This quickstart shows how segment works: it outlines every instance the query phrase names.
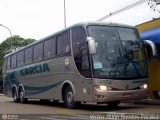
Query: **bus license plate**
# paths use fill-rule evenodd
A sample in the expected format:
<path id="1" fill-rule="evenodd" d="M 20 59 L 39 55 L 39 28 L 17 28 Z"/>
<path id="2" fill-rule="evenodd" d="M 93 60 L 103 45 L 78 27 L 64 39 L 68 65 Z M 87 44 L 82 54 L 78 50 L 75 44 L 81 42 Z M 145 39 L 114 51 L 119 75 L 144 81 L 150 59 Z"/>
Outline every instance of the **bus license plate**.
<path id="1" fill-rule="evenodd" d="M 130 93 L 125 93 L 121 96 L 123 96 L 123 98 L 129 98 L 133 95 Z"/>

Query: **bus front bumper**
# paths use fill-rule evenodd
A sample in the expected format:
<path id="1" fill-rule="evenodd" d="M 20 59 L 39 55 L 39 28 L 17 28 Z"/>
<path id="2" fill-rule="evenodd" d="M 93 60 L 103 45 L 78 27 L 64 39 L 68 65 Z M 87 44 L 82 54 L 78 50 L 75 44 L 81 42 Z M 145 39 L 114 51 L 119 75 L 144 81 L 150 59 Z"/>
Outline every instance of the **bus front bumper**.
<path id="1" fill-rule="evenodd" d="M 115 91 L 96 91 L 95 96 L 94 94 L 94 99 L 93 101 L 98 103 L 102 103 L 114 101 L 123 101 L 132 100 L 143 99 L 147 98 L 148 92 L 148 90 L 146 89 L 140 89 L 136 90 L 131 90 L 117 91 L 113 90 Z"/>

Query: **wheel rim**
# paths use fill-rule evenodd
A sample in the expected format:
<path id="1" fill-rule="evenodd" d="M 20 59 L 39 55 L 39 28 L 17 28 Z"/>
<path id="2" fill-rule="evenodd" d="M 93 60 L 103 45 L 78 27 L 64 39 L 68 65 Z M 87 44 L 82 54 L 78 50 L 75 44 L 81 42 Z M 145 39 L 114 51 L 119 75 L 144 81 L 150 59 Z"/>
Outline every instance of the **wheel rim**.
<path id="1" fill-rule="evenodd" d="M 70 104 L 72 104 L 74 99 L 73 92 L 68 92 L 67 95 L 67 100 L 68 104 L 72 105 Z"/>
<path id="2" fill-rule="evenodd" d="M 15 90 L 14 89 L 14 93 L 13 96 L 15 102 L 17 99 L 17 94 Z"/>
<path id="3" fill-rule="evenodd" d="M 24 95 L 22 90 L 20 93 L 20 99 L 22 103 L 23 101 Z"/>

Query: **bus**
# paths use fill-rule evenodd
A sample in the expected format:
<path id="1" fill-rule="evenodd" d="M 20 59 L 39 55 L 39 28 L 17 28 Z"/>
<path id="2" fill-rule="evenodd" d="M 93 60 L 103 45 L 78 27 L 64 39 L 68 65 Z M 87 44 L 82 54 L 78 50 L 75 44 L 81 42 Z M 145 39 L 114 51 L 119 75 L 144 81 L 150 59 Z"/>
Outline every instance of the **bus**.
<path id="1" fill-rule="evenodd" d="M 156 48 L 154 48 L 156 53 L 157 54 L 153 55 L 152 50 L 150 46 L 146 47 L 147 49 L 148 54 L 147 54 L 149 62 L 148 65 L 148 83 L 147 87 L 148 85 L 149 98 L 154 99 L 160 99 L 160 75 L 159 77 L 160 69 L 160 27 L 155 27 L 157 28 L 153 28 L 145 31 L 140 34 L 141 35 L 141 39 L 144 40 L 148 39 L 153 42 L 153 46 Z M 159 22 L 160 24 L 160 20 L 159 18 Z"/>
<path id="2" fill-rule="evenodd" d="M 65 29 L 26 46 L 18 50 L 4 56 L 3 75 L 4 93 L 12 98 L 16 102 L 26 103 L 29 99 L 52 100 L 57 102 L 60 101 L 64 101 L 65 106 L 68 108 L 74 108 L 82 103 L 90 102 L 100 104 L 106 104 L 111 107 L 116 106 L 123 101 L 130 100 L 143 99 L 147 97 L 147 89 L 145 86 L 147 82 L 147 62 L 145 55 L 143 42 L 140 39 L 138 32 L 134 27 L 122 24 L 108 23 L 87 22 L 85 23 L 79 23 Z"/>
<path id="3" fill-rule="evenodd" d="M 148 63 L 148 81 L 147 86 L 149 94 L 149 98 L 154 99 L 160 99 L 160 75 L 159 77 L 160 69 L 160 18 L 156 18 L 154 19 L 138 25 L 136 27 L 140 33 L 141 40 L 149 40 L 153 42 L 152 46 L 154 46 L 153 52 L 154 50 L 156 54 L 154 55 L 153 55 L 151 46 L 149 45 L 146 46 L 147 51 Z"/>

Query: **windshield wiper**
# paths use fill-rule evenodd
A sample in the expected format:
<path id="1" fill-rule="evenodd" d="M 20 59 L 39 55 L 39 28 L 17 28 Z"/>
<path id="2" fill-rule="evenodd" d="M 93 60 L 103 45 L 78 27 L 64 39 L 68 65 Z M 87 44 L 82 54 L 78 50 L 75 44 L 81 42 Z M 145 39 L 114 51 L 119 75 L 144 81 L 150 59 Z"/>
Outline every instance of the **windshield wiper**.
<path id="1" fill-rule="evenodd" d="M 127 40 L 127 44 L 128 42 L 130 46 L 131 44 L 131 46 L 134 45 L 138 45 L 139 47 L 139 44 L 137 40 L 135 41 L 131 40 Z"/>

